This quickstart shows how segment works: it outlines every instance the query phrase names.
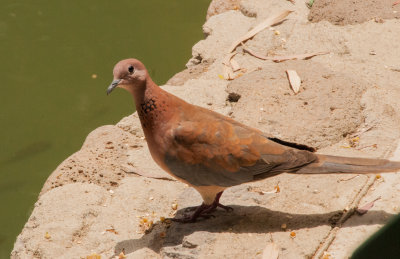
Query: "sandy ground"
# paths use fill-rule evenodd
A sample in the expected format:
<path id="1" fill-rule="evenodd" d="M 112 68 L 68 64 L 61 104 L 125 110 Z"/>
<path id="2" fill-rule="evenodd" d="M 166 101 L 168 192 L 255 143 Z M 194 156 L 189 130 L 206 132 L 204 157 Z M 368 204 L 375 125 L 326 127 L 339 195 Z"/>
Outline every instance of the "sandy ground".
<path id="1" fill-rule="evenodd" d="M 347 258 L 358 245 L 400 211 L 397 201 L 400 197 L 400 174 L 388 173 L 379 178 L 372 175 L 292 175 L 284 174 L 265 180 L 228 189 L 222 197 L 222 203 L 233 206 L 234 212 L 217 211 L 215 218 L 191 224 L 169 223 L 159 217 L 181 216 L 187 207 L 198 205 L 202 200 L 195 191 L 169 177 L 151 160 L 136 113 L 123 119 L 116 125 L 103 126 L 89 134 L 81 150 L 69 157 L 54 171 L 45 184 L 32 214 L 15 243 L 11 258 L 85 258 L 90 255 L 100 255 L 104 258 L 111 258 L 123 252 L 129 258 L 261 258 L 264 248 L 272 242 L 278 245 L 281 258 Z M 399 139 L 400 135 L 400 45 L 400 21 L 396 19 L 399 6 L 392 7 L 390 1 L 373 1 L 367 6 L 361 1 L 317 1 L 310 11 L 303 2 L 251 0 L 233 1 L 221 1 L 212 2 L 203 30 L 207 37 L 193 47 L 193 58 L 187 63 L 188 69 L 171 78 L 164 88 L 192 103 L 217 111 L 278 137 L 316 147 L 320 153 L 348 156 L 391 158 L 400 161 Z M 235 80 L 223 80 L 222 61 L 230 44 L 273 13 L 287 9 L 294 10 L 283 23 L 261 32 L 245 43 L 247 47 L 262 55 L 286 55 L 325 51 L 330 53 L 307 60 L 297 60 L 278 63 L 258 59 L 246 53 L 239 47 L 234 58 L 242 68 L 235 73 Z M 300 92 L 295 95 L 291 90 L 285 72 L 288 68 L 296 70 L 302 80 Z M 374 207 L 364 215 L 355 215 L 354 208 L 379 198 Z M 277 193 L 262 193 L 272 191 L 278 185 L 281 190 Z"/>

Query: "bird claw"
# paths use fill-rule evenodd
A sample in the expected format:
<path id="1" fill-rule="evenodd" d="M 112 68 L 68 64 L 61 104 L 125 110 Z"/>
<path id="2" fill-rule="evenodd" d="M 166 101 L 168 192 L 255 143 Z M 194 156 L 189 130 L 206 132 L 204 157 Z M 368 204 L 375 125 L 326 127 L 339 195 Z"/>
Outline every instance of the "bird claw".
<path id="1" fill-rule="evenodd" d="M 215 218 L 215 215 L 209 213 L 211 213 L 215 211 L 218 206 L 228 212 L 232 212 L 234 208 L 227 206 L 223 205 L 219 203 L 215 203 L 210 205 L 205 205 L 203 204 L 197 207 L 191 207 L 184 210 L 186 211 L 184 212 L 196 210 L 195 211 L 192 215 L 186 215 L 182 218 L 172 218 L 171 220 L 175 222 L 186 223 L 192 223 L 196 222 L 197 218 L 205 218 L 203 219 Z"/>
<path id="2" fill-rule="evenodd" d="M 204 204 L 204 203 L 199 206 L 195 207 L 190 207 L 185 209 L 185 212 L 194 211 L 192 215 L 188 216 L 189 215 L 185 215 L 184 218 L 176 219 L 172 219 L 173 221 L 183 223 L 192 223 L 196 221 L 199 217 L 207 219 L 211 218 L 215 218 L 215 216 L 209 213 L 211 213 L 215 211 L 218 206 L 228 212 L 232 212 L 233 208 L 228 206 L 222 205 L 219 201 L 220 198 L 223 192 L 219 192 L 221 193 L 218 193 L 213 203 L 209 205 Z"/>
<path id="3" fill-rule="evenodd" d="M 182 218 L 171 218 L 172 221 L 182 223 L 192 223 L 196 222 L 197 218 L 203 218 L 207 219 L 211 218 L 215 218 L 215 215 L 210 214 L 206 214 L 194 215 L 194 214 L 190 216 L 186 216 Z M 206 213 L 205 211 L 204 213 Z"/>
<path id="4" fill-rule="evenodd" d="M 228 212 L 232 212 L 234 209 L 231 207 L 223 205 L 219 203 L 218 202 L 217 207 L 219 207 L 223 209 Z"/>
<path id="5" fill-rule="evenodd" d="M 184 212 L 191 212 L 196 210 L 200 207 L 198 206 L 194 206 L 192 207 L 188 207 L 184 209 Z"/>

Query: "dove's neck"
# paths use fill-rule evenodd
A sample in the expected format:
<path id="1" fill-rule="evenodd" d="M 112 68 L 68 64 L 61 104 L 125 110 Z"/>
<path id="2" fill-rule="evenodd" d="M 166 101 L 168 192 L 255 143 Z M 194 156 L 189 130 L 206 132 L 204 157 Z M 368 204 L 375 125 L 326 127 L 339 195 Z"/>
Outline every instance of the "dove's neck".
<path id="1" fill-rule="evenodd" d="M 133 94 L 135 102 L 137 112 L 138 112 L 142 127 L 146 135 L 146 138 L 150 137 L 149 134 L 153 134 L 162 133 L 163 128 L 166 123 L 172 118 L 173 114 L 171 110 L 171 103 L 175 96 L 168 93 L 162 89 L 151 80 L 149 77 L 144 86 L 140 88 L 137 88 Z"/>

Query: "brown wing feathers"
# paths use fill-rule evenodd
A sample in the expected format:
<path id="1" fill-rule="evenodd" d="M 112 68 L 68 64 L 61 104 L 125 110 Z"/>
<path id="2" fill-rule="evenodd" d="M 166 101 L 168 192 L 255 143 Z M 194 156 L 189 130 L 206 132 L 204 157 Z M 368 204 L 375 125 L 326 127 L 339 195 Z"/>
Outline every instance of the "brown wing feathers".
<path id="1" fill-rule="evenodd" d="M 299 168 L 316 160 L 316 156 L 308 151 L 294 149 L 289 146 L 287 147 L 270 140 L 263 136 L 258 131 L 225 121 L 219 120 L 210 123 L 211 120 L 206 119 L 194 122 L 190 121 L 182 122 L 175 129 L 173 133 L 174 139 L 172 148 L 167 153 L 165 162 L 172 172 L 183 179 L 193 184 L 202 186 L 207 185 L 230 186 L 265 178 L 284 172 L 289 172 L 297 170 Z"/>

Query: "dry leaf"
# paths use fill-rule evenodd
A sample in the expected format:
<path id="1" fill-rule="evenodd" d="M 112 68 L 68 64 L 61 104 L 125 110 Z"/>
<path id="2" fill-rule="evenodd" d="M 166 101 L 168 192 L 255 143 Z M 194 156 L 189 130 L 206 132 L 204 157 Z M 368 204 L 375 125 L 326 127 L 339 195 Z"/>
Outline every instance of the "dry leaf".
<path id="1" fill-rule="evenodd" d="M 126 257 L 123 251 L 118 255 L 118 259 L 122 259 L 126 258 Z"/>
<path id="2" fill-rule="evenodd" d="M 275 186 L 273 191 L 261 191 L 258 193 L 263 195 L 264 194 L 270 194 L 279 193 L 280 191 L 278 184 L 277 186 Z"/>
<path id="3" fill-rule="evenodd" d="M 360 139 L 359 137 L 355 137 L 353 138 L 348 140 L 349 142 L 349 146 L 352 147 L 356 147 L 358 144 Z"/>
<path id="4" fill-rule="evenodd" d="M 263 259 L 277 259 L 279 255 L 279 252 L 280 250 L 278 245 L 274 243 L 271 242 L 267 244 L 263 251 L 262 258 Z"/>
<path id="5" fill-rule="evenodd" d="M 243 76 L 243 73 L 238 73 L 235 77 L 235 79 L 240 77 Z"/>
<path id="6" fill-rule="evenodd" d="M 330 254 L 331 253 L 329 253 L 326 251 L 324 251 L 322 258 L 323 259 L 332 259 L 332 258 Z"/>
<path id="7" fill-rule="evenodd" d="M 238 45 L 243 42 L 251 38 L 264 29 L 275 24 L 282 22 L 292 11 L 286 10 L 279 14 L 268 18 L 259 24 L 251 30 L 234 42 L 231 46 L 228 51 L 228 53 L 230 53 L 235 50 Z"/>
<path id="8" fill-rule="evenodd" d="M 299 92 L 301 83 L 301 79 L 300 78 L 295 70 L 288 70 L 286 71 L 289 81 L 290 85 L 295 94 L 297 94 Z"/>
<path id="9" fill-rule="evenodd" d="M 366 204 L 360 208 L 357 208 L 356 211 L 358 214 L 362 215 L 366 213 L 374 206 L 374 202 L 375 202 L 380 199 L 382 198 L 380 197 L 377 198 L 373 201 L 370 202 Z"/>
<path id="10" fill-rule="evenodd" d="M 154 224 L 153 226 L 153 221 L 151 220 L 146 219 L 148 218 L 142 217 L 140 221 L 139 222 L 139 227 L 142 233 L 146 233 L 146 234 L 151 232 L 153 228 Z"/>

